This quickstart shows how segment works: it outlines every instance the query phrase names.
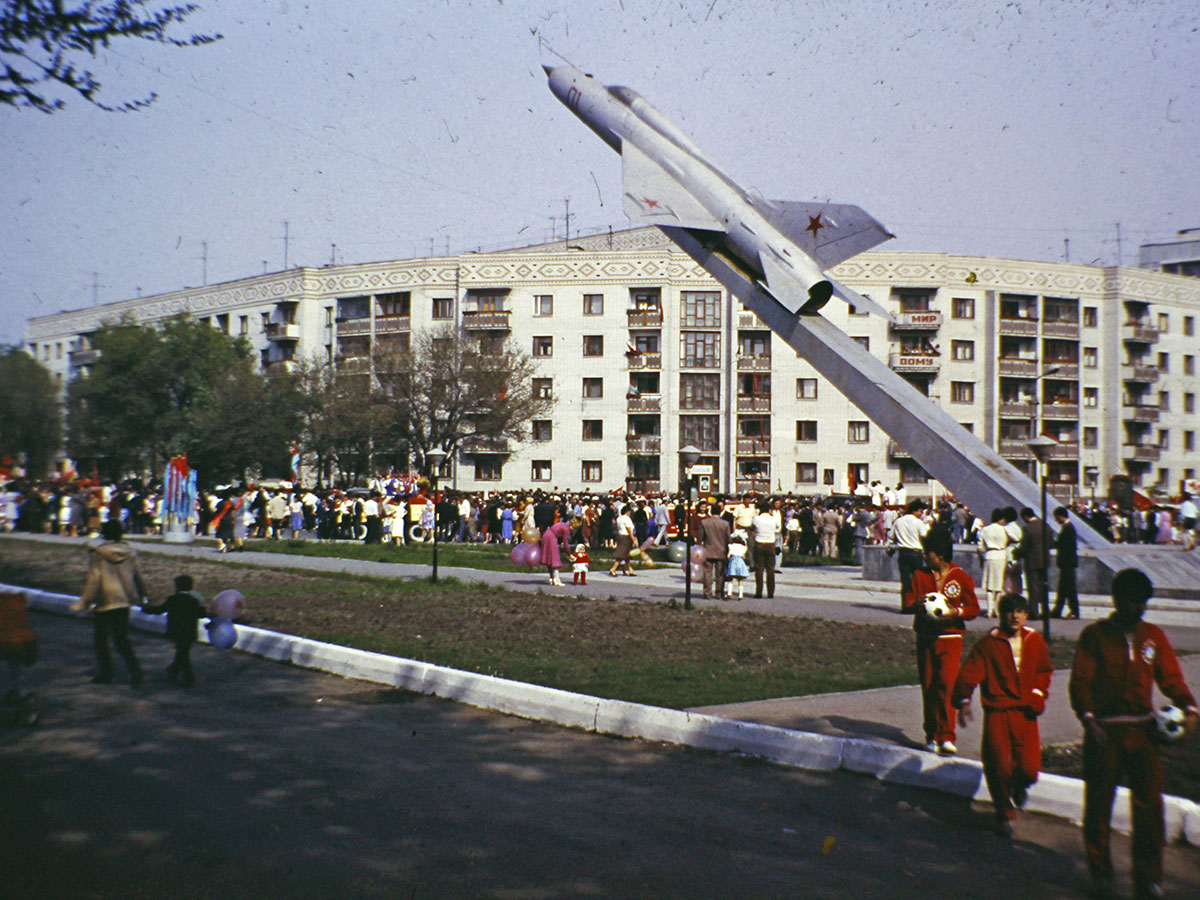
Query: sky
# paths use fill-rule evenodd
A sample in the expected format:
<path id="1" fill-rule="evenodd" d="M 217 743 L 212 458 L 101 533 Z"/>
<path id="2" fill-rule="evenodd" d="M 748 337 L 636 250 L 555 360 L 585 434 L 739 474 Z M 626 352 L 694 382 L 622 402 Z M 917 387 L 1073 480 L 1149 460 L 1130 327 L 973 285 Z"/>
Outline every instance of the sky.
<path id="1" fill-rule="evenodd" d="M 26 318 L 285 269 L 508 247 L 559 237 L 569 209 L 571 234 L 628 225 L 621 211 L 620 159 L 550 94 L 542 66 L 568 60 L 606 83 L 631 86 L 683 128 L 726 175 L 772 199 L 856 202 L 898 235 L 883 248 L 1104 264 L 1136 264 L 1138 245 L 1200 224 L 1200 7 L 1192 0 L 1067 0 L 1002 3 L 892 0 L 343 0 L 198 0 L 201 7 L 178 33 L 221 33 L 219 43 L 181 50 L 134 40 L 115 44 L 91 63 L 110 105 L 157 91 L 157 102 L 141 112 L 109 114 L 71 95 L 57 114 L 0 107 L 0 209 L 0 344 L 22 341 Z"/>

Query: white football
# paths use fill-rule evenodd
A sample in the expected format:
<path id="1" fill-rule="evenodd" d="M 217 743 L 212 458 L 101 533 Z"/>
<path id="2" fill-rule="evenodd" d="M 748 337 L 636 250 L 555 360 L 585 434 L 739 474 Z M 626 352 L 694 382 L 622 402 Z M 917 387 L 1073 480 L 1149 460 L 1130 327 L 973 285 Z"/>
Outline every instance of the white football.
<path id="1" fill-rule="evenodd" d="M 1170 704 L 1154 711 L 1156 733 L 1160 739 L 1167 741 L 1175 741 L 1180 739 L 1184 734 L 1185 713 L 1177 707 Z"/>
<path id="2" fill-rule="evenodd" d="M 951 615 L 953 610 L 946 598 L 942 593 L 932 592 L 924 596 L 923 603 L 925 614 L 934 619 L 939 619 L 947 617 Z"/>

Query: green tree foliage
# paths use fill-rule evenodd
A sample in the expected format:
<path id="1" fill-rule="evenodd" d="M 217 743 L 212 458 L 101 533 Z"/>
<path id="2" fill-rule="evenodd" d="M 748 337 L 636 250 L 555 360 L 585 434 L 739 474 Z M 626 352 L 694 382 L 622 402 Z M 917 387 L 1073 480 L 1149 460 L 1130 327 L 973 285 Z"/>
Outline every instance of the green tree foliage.
<path id="1" fill-rule="evenodd" d="M 234 339 L 204 323 L 178 316 L 155 328 L 125 322 L 105 326 L 91 338 L 100 356 L 88 375 L 70 385 L 68 395 L 68 449 L 77 462 L 95 462 L 102 475 L 119 478 L 131 472 L 158 474 L 168 458 L 184 452 L 204 483 L 210 484 L 241 476 L 249 468 L 279 469 L 286 464 L 288 444 L 296 426 L 296 406 L 291 386 L 260 376 L 254 371 L 250 349 L 243 339 Z"/>
<path id="2" fill-rule="evenodd" d="M 13 347 L 0 353 L 0 423 L 0 455 L 23 459 L 28 475 L 39 478 L 46 474 L 62 440 L 62 414 L 57 388 L 51 374 L 23 350 Z"/>
<path id="3" fill-rule="evenodd" d="M 0 102 L 12 106 L 33 108 L 49 114 L 63 108 L 64 100 L 42 94 L 43 85 L 72 90 L 94 105 L 107 111 L 127 111 L 143 108 L 156 100 L 156 94 L 110 106 L 96 98 L 101 86 L 96 76 L 77 61 L 80 57 L 94 56 L 118 40 L 130 38 L 177 46 L 194 46 L 220 40 L 221 34 L 177 37 L 170 32 L 198 8 L 194 3 L 147 9 L 147 0 L 75 0 L 0 0 Z"/>

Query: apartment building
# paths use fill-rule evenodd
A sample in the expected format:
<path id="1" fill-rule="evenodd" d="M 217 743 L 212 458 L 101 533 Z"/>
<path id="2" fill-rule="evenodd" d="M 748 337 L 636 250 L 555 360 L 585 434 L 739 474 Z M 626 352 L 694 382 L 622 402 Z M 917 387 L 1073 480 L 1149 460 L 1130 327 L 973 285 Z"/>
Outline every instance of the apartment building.
<path id="1" fill-rule="evenodd" d="M 905 448 L 889 438 L 657 229 L 641 228 L 498 252 L 298 269 L 30 319 L 27 348 L 64 382 L 86 371 L 96 358 L 89 337 L 102 323 L 126 315 L 146 324 L 183 312 L 252 343 L 265 373 L 284 371 L 305 357 L 358 367 L 378 348 L 406 346 L 414 330 L 449 325 L 485 341 L 512 339 L 539 363 L 534 387 L 555 399 L 553 417 L 533 422 L 527 441 L 512 445 L 483 440 L 465 446 L 447 466 L 447 476 L 460 489 L 552 488 L 675 490 L 680 478 L 679 448 L 693 444 L 712 473 L 713 490 L 820 494 L 845 491 L 850 481 L 904 483 L 912 497 L 940 491 Z M 836 267 L 835 277 L 893 311 L 894 324 L 833 301 L 821 312 L 1019 468 L 1036 474 L 1026 441 L 1041 433 L 1059 441 L 1046 468 L 1056 498 L 1105 497 L 1114 475 L 1171 494 L 1200 467 L 1196 450 L 1200 300 L 1200 279 L 1153 270 L 874 250 Z"/>

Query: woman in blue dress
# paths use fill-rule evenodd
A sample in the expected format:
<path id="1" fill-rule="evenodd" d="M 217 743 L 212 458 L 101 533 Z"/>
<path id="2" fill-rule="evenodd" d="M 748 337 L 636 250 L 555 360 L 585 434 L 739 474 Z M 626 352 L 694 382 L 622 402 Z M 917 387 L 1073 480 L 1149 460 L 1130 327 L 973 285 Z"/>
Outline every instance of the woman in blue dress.
<path id="1" fill-rule="evenodd" d="M 511 503 L 506 502 L 500 514 L 501 524 L 501 539 L 503 543 L 512 543 L 514 532 L 514 511 Z"/>

